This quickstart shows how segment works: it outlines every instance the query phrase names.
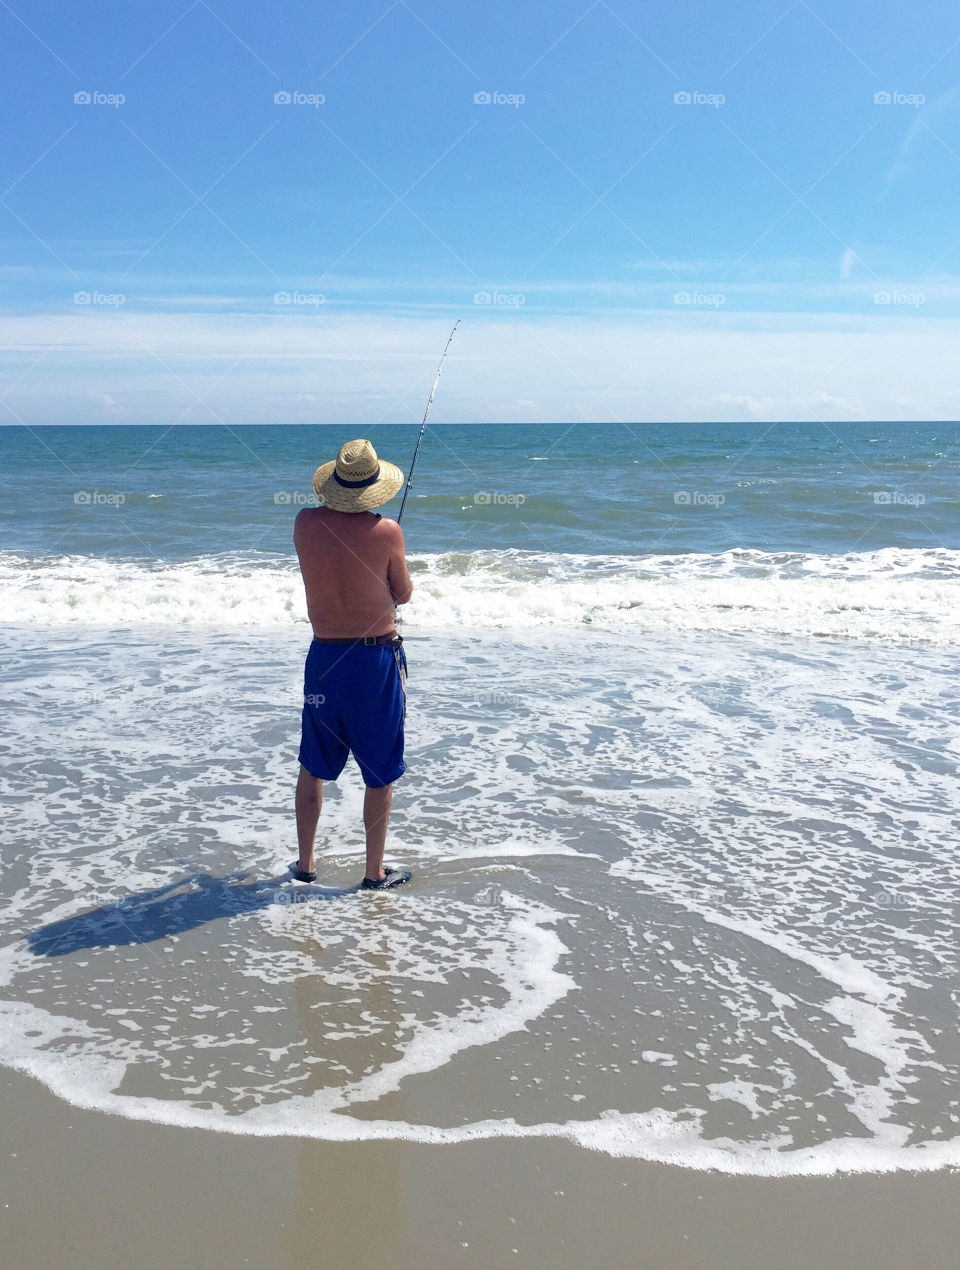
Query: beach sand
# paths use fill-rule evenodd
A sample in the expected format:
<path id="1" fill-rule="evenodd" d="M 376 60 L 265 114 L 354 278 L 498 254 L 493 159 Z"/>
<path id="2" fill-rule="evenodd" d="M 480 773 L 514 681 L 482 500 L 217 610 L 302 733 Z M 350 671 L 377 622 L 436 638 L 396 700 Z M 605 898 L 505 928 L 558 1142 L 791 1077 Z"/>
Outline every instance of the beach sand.
<path id="1" fill-rule="evenodd" d="M 727 1176 L 610 1157 L 559 1141 L 492 1140 L 443 1147 L 396 1142 L 331 1143 L 291 1138 L 249 1138 L 143 1123 L 69 1106 L 32 1078 L 9 1070 L 0 1077 L 0 1117 L 4 1126 L 0 1180 L 5 1264 L 21 1270 L 121 1270 L 184 1265 L 195 1270 L 313 1265 L 399 1270 L 427 1267 L 686 1267 L 846 1270 L 956 1267 L 960 1225 L 960 1176 L 955 1172 L 770 1179 Z"/>

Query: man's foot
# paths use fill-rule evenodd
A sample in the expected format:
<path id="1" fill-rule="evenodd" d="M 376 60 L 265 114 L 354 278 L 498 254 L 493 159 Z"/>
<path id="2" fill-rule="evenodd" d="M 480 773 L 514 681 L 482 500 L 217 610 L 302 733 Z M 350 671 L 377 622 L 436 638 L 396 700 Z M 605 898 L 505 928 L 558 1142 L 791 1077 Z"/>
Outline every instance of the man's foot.
<path id="1" fill-rule="evenodd" d="M 412 872 L 405 870 L 398 870 L 388 867 L 384 867 L 384 877 L 379 879 L 364 878 L 361 884 L 361 889 L 374 890 L 386 889 L 401 885 L 411 880 Z"/>
<path id="2" fill-rule="evenodd" d="M 315 870 L 304 870 L 300 868 L 299 861 L 294 861 L 289 867 L 295 879 L 302 882 L 311 883 L 316 881 L 317 874 Z"/>

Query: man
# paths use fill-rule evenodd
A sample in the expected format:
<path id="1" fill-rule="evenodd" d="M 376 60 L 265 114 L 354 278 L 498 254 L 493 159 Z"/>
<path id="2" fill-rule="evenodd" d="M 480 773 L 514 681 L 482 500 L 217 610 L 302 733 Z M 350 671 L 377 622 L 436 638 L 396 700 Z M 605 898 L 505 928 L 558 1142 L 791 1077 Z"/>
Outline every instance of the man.
<path id="1" fill-rule="evenodd" d="M 366 868 L 362 889 L 384 889 L 409 881 L 411 873 L 382 866 L 394 782 L 403 772 L 406 659 L 395 626 L 395 606 L 409 602 L 413 589 L 405 561 L 401 526 L 373 511 L 393 497 L 405 482 L 402 470 L 379 459 L 369 440 L 354 440 L 341 447 L 336 461 L 322 464 L 314 474 L 313 488 L 321 506 L 302 510 L 296 518 L 294 534 L 314 637 L 306 661 L 296 809 L 299 861 L 291 868 L 299 881 L 315 882 L 314 840 L 321 806 L 323 780 L 337 780 L 352 750 L 365 782 Z"/>

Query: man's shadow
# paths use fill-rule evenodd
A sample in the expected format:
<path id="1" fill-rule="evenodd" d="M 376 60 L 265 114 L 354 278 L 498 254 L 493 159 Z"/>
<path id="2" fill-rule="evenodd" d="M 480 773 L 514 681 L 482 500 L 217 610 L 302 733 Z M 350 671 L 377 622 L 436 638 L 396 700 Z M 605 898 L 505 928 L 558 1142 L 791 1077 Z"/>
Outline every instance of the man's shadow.
<path id="1" fill-rule="evenodd" d="M 249 873 L 243 871 L 223 876 L 197 873 L 157 888 L 124 897 L 95 909 L 41 927 L 25 936 L 30 950 L 37 956 L 59 956 L 85 949 L 148 943 L 189 930 L 216 919 L 259 910 L 275 904 L 283 906 L 338 900 L 358 893 L 359 887 L 343 889 L 317 886 L 291 886 L 290 874 L 244 882 Z"/>

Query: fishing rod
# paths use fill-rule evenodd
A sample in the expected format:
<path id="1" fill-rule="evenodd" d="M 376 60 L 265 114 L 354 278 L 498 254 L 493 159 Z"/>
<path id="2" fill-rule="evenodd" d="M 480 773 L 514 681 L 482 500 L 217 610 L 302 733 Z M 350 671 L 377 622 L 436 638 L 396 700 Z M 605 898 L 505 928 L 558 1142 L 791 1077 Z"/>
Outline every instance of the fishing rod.
<path id="1" fill-rule="evenodd" d="M 410 486 L 412 481 L 420 446 L 426 426 L 429 413 L 441 374 L 446 355 L 456 330 L 460 323 L 458 319 L 448 338 L 441 357 L 431 391 L 426 406 L 409 473 L 407 479 L 397 519 L 398 525 L 401 520 Z"/>

